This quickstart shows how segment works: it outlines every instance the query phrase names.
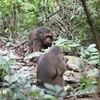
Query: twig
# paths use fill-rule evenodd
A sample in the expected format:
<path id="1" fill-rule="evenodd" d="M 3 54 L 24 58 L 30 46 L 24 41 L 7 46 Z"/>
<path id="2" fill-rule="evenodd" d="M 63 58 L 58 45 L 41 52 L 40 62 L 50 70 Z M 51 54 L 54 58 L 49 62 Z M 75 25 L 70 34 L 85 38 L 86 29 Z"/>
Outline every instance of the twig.
<path id="1" fill-rule="evenodd" d="M 43 20 L 44 22 L 46 18 L 47 19 L 48 19 L 56 14 L 66 7 L 68 6 L 66 5 L 60 9 L 52 14 L 46 17 L 45 19 L 44 18 L 37 23 L 38 24 L 43 22 Z"/>
<path id="2" fill-rule="evenodd" d="M 16 46 L 12 48 L 11 49 L 11 50 L 15 49 L 19 47 L 28 41 L 26 39 L 25 41 Z"/>

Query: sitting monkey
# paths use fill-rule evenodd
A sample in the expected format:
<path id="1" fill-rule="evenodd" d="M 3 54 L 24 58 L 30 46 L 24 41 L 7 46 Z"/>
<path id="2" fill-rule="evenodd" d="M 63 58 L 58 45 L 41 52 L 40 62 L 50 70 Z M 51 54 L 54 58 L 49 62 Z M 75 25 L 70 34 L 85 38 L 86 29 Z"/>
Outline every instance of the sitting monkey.
<path id="1" fill-rule="evenodd" d="M 59 85 L 63 87 L 64 87 L 64 84 L 63 75 L 67 68 L 66 65 L 67 60 L 68 62 L 68 58 L 66 61 L 63 55 L 63 53 L 62 49 L 58 46 L 52 46 L 48 52 L 43 54 L 44 55 L 41 55 L 38 61 L 37 66 L 37 86 L 42 87 L 40 88 L 44 88 L 44 83 L 46 83 L 54 85 Z"/>

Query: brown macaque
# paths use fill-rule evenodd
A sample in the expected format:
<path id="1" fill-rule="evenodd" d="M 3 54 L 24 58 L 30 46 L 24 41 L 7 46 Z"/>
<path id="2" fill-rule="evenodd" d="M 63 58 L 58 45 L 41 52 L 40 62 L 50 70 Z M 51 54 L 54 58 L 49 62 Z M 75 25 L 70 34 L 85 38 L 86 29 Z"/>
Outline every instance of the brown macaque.
<path id="1" fill-rule="evenodd" d="M 41 52 L 42 48 L 46 48 L 51 46 L 53 41 L 53 34 L 50 28 L 46 27 L 40 27 L 38 28 L 37 28 L 31 32 L 30 33 L 28 39 L 28 50 L 26 54 L 27 55 L 33 52 Z"/>
<path id="2" fill-rule="evenodd" d="M 48 52 L 43 54 L 44 55 L 41 55 L 38 61 L 37 66 L 37 86 L 42 87 L 40 88 L 45 88 L 44 85 L 44 83 L 46 83 L 54 85 L 59 85 L 63 87 L 64 87 L 64 84 L 63 75 L 67 68 L 66 67 L 66 61 L 67 63 L 68 59 L 64 58 L 62 49 L 58 46 L 52 46 Z"/>

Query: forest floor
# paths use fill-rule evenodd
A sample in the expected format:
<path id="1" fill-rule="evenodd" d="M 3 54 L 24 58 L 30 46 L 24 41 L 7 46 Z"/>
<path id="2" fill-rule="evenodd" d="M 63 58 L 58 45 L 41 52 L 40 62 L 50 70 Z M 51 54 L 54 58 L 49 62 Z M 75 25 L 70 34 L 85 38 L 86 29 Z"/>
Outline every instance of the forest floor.
<path id="1" fill-rule="evenodd" d="M 67 70 L 64 75 L 64 80 L 66 85 L 65 88 L 68 93 L 67 98 L 66 96 L 64 100 L 93 100 L 94 93 L 90 92 L 85 93 L 87 92 L 79 93 L 77 92 L 79 85 L 80 87 L 80 83 L 79 81 L 81 77 L 85 75 L 87 76 L 89 72 L 91 69 L 95 69 L 95 66 L 91 64 L 89 64 L 87 60 L 82 59 L 78 57 L 72 56 L 67 56 L 69 60 L 68 63 L 69 66 L 68 66 Z M 36 79 L 36 63 L 35 63 L 32 65 L 28 64 L 25 60 L 24 57 L 25 59 L 25 53 L 27 48 L 25 47 L 27 47 L 27 43 L 23 44 L 25 45 L 16 46 L 20 44 L 20 43 L 19 39 L 18 42 L 14 43 L 12 42 L 8 42 L 1 39 L 0 40 L 0 54 L 2 54 L 2 55 L 6 53 L 6 56 L 10 56 L 10 57 L 14 62 L 13 64 L 16 68 L 15 67 L 16 71 L 15 73 L 18 73 L 19 69 L 21 71 L 19 72 L 25 75 L 26 73 L 26 76 L 32 77 L 34 79 L 33 83 L 30 84 L 35 85 Z M 84 66 L 84 70 L 83 68 L 81 72 L 77 67 L 77 64 L 82 61 L 83 62 L 85 67 Z M 100 100 L 99 98 L 95 100 Z"/>

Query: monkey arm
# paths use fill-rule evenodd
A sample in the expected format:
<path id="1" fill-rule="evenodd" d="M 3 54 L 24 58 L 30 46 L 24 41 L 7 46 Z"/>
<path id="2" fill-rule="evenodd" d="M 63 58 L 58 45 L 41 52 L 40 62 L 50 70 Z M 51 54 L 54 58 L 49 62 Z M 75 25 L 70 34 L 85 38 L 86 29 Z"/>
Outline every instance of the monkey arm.
<path id="1" fill-rule="evenodd" d="M 57 72 L 59 76 L 62 76 L 66 70 L 66 66 L 62 66 L 64 65 L 60 66 L 59 65 L 59 69 L 57 66 Z"/>
<path id="2" fill-rule="evenodd" d="M 65 63 L 61 57 L 58 57 L 61 59 L 58 59 L 59 64 L 60 65 L 56 66 L 57 72 L 59 76 L 62 76 L 64 72 L 65 72 L 67 68 L 66 69 L 66 64 Z"/>
<path id="3" fill-rule="evenodd" d="M 52 82 L 55 86 L 57 84 L 61 86 L 64 86 L 64 83 L 63 76 L 56 76 L 54 80 L 52 80 Z"/>
<path id="4" fill-rule="evenodd" d="M 33 47 L 33 52 L 37 51 L 35 52 L 41 52 L 41 47 L 42 49 L 41 42 L 40 41 L 34 40 L 33 42 L 32 49 Z"/>

